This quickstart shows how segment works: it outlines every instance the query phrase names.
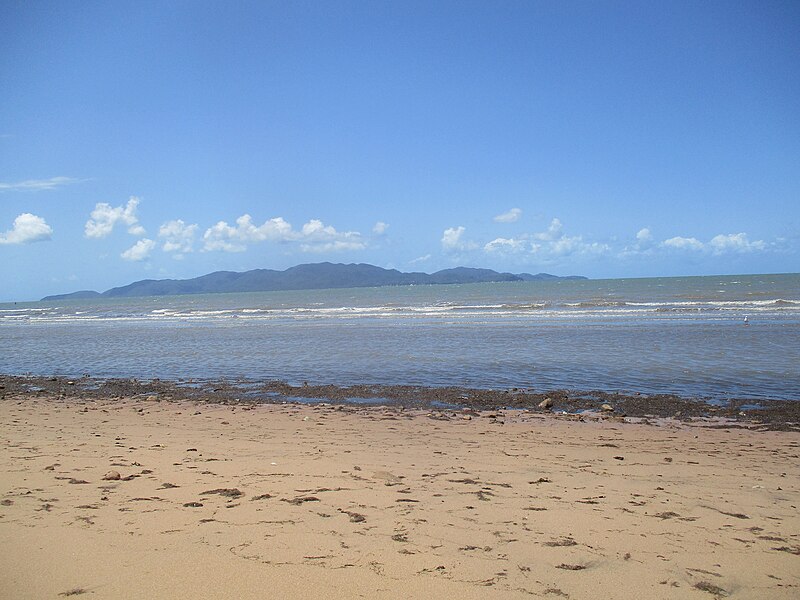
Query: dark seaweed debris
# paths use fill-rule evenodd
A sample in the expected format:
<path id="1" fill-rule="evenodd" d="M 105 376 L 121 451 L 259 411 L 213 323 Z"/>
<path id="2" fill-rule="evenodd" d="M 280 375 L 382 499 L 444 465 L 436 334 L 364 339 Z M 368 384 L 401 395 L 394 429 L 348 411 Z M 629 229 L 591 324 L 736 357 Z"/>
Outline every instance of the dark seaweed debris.
<path id="1" fill-rule="evenodd" d="M 312 403 L 326 402 L 339 405 L 372 404 L 409 408 L 425 408 L 435 411 L 461 409 L 485 410 L 508 409 L 525 409 L 541 412 L 557 412 L 578 413 L 585 411 L 605 412 L 607 417 L 671 418 L 686 420 L 703 417 L 716 417 L 728 420 L 727 426 L 745 425 L 770 430 L 800 430 L 800 397 L 796 400 L 762 399 L 729 399 L 722 402 L 699 398 L 687 398 L 666 394 L 648 395 L 569 390 L 539 391 L 529 388 L 483 389 L 460 387 L 433 387 L 398 385 L 291 385 L 283 381 L 223 380 L 202 381 L 118 379 L 21 376 L 0 376 L 0 399 L 23 394 L 41 397 L 54 397 L 64 400 L 86 398 L 137 398 L 160 401 L 182 400 L 186 399 L 239 405 L 289 402 Z M 538 407 L 547 398 L 552 399 L 552 407 L 545 409 Z M 614 407 L 612 411 L 601 411 L 604 404 Z"/>

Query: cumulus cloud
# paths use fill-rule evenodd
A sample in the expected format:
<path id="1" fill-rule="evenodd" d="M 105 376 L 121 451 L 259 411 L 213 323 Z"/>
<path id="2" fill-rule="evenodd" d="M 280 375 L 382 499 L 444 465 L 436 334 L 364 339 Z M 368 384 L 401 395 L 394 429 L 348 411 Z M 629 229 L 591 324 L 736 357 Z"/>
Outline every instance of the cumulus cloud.
<path id="1" fill-rule="evenodd" d="M 704 242 L 694 237 L 676 236 L 658 242 L 648 228 L 643 228 L 636 234 L 634 242 L 621 251 L 620 256 L 625 257 L 640 255 L 651 255 L 655 252 L 675 250 L 690 252 L 707 253 L 718 255 L 729 253 L 744 253 L 762 251 L 766 250 L 775 244 L 768 244 L 761 240 L 750 241 L 746 233 L 726 234 L 721 234 L 714 237 L 708 242 Z"/>
<path id="2" fill-rule="evenodd" d="M 524 251 L 526 244 L 525 240 L 510 238 L 497 238 L 484 245 L 484 251 L 492 253 L 498 253 L 519 252 Z"/>
<path id="3" fill-rule="evenodd" d="M 23 244 L 52 239 L 52 228 L 47 224 L 43 218 L 29 213 L 23 213 L 15 218 L 12 228 L 4 233 L 0 234 L 0 244 Z"/>
<path id="4" fill-rule="evenodd" d="M 498 215 L 493 218 L 494 221 L 500 223 L 512 223 L 518 221 L 522 214 L 522 210 L 519 208 L 513 208 L 508 211 L 504 213 Z"/>
<path id="5" fill-rule="evenodd" d="M 653 236 L 649 228 L 643 228 L 637 232 L 636 237 L 637 243 L 642 244 L 649 244 L 653 241 Z"/>
<path id="6" fill-rule="evenodd" d="M 767 248 L 767 244 L 763 240 L 750 241 L 746 233 L 739 233 L 735 234 L 718 234 L 705 244 L 699 240 L 693 237 L 684 237 L 678 236 L 665 240 L 662 245 L 669 248 L 696 251 L 709 251 L 716 255 L 719 255 L 732 252 L 743 253 L 758 251 L 762 251 Z"/>
<path id="7" fill-rule="evenodd" d="M 608 252 L 611 248 L 606 244 L 584 241 L 582 236 L 568 236 L 563 231 L 563 225 L 559 219 L 554 217 L 545 231 L 519 235 L 513 238 L 507 238 L 499 237 L 485 244 L 482 249 L 487 253 L 500 254 L 520 254 L 527 253 L 543 260 L 570 255 L 602 254 Z"/>
<path id="8" fill-rule="evenodd" d="M 635 239 L 633 243 L 623 248 L 620 253 L 620 256 L 627 257 L 643 254 L 652 254 L 656 243 L 650 228 L 644 227 L 635 234 Z"/>
<path id="9" fill-rule="evenodd" d="M 543 232 L 536 233 L 533 237 L 538 240 L 545 241 L 553 241 L 559 239 L 563 234 L 563 225 L 558 218 L 553 218 L 547 230 Z"/>
<path id="10" fill-rule="evenodd" d="M 273 241 L 285 241 L 291 238 L 294 233 L 290 224 L 281 217 L 271 219 L 259 226 L 253 225 L 252 218 L 249 214 L 245 214 L 236 219 L 236 225 L 232 226 L 224 221 L 220 221 L 204 232 L 204 250 L 221 250 L 229 252 L 240 252 L 245 250 L 248 243 L 257 242 L 268 240 Z"/>
<path id="11" fill-rule="evenodd" d="M 181 219 L 166 222 L 159 227 L 158 237 L 164 239 L 162 249 L 166 252 L 176 253 L 173 256 L 178 257 L 186 253 L 192 252 L 195 233 L 198 227 L 197 224 L 188 225 Z"/>
<path id="12" fill-rule="evenodd" d="M 444 251 L 449 252 L 469 250 L 473 249 L 477 247 L 475 243 L 464 239 L 464 235 L 466 228 L 462 226 L 445 229 L 441 240 L 441 244 Z"/>
<path id="13" fill-rule="evenodd" d="M 128 227 L 128 232 L 132 235 L 143 235 L 146 230 L 139 224 L 136 212 L 140 199 L 132 195 L 125 206 L 112 207 L 107 203 L 97 203 L 85 225 L 85 236 L 89 238 L 101 238 L 109 236 L 118 222 Z"/>
<path id="14" fill-rule="evenodd" d="M 750 242 L 746 233 L 739 233 L 737 234 L 718 235 L 711 239 L 708 245 L 716 255 L 731 251 L 743 253 L 764 250 L 766 247 L 766 242 L 759 240 Z"/>
<path id="15" fill-rule="evenodd" d="M 449 228 L 444 231 L 441 241 L 442 246 L 446 249 L 454 249 L 458 247 L 462 236 L 465 231 L 465 227 L 461 226 L 454 228 Z"/>
<path id="16" fill-rule="evenodd" d="M 297 239 L 302 242 L 301 250 L 305 252 L 324 252 L 337 251 L 360 250 L 366 248 L 366 244 L 363 240 L 360 233 L 352 231 L 342 232 L 337 231 L 333 226 L 326 226 L 319 220 L 313 219 L 302 226 L 301 232 Z"/>
<path id="17" fill-rule="evenodd" d="M 389 225 L 381 221 L 375 223 L 371 231 L 377 235 L 381 235 L 385 233 L 389 226 Z"/>
<path id="18" fill-rule="evenodd" d="M 313 219 L 304 224 L 300 231 L 294 230 L 291 224 L 281 217 L 270 219 L 260 225 L 255 225 L 250 215 L 246 214 L 238 218 L 235 227 L 222 220 L 204 232 L 204 251 L 220 250 L 230 252 L 244 251 L 249 243 L 268 241 L 285 243 L 290 242 L 297 242 L 301 244 L 301 250 L 307 252 L 320 252 L 364 249 L 366 245 L 360 233 L 351 231 L 341 232 L 317 219 Z"/>
<path id="19" fill-rule="evenodd" d="M 83 180 L 69 177 L 58 176 L 47 179 L 29 180 L 13 183 L 0 182 L 0 192 L 33 191 L 31 192 L 39 191 L 52 190 L 67 185 L 79 182 Z"/>
<path id="20" fill-rule="evenodd" d="M 703 250 L 705 244 L 693 237 L 687 237 L 675 236 L 677 237 L 670 238 L 662 242 L 663 246 L 670 248 L 685 250 L 691 250 L 696 251 Z"/>
<path id="21" fill-rule="evenodd" d="M 548 250 L 550 254 L 557 256 L 562 256 L 578 254 L 603 254 L 610 250 L 610 247 L 606 244 L 594 242 L 590 243 L 583 241 L 582 236 L 571 236 L 562 235 L 561 237 L 551 242 Z"/>
<path id="22" fill-rule="evenodd" d="M 321 241 L 333 239 L 338 235 L 334 227 L 325 225 L 321 220 L 313 219 L 303 225 L 301 231 L 303 237 L 312 241 Z"/>
<path id="23" fill-rule="evenodd" d="M 333 240 L 335 241 L 312 243 L 304 243 L 300 245 L 300 251 L 314 253 L 323 253 L 327 252 L 361 250 L 366 248 L 366 244 L 361 241 Z"/>
<path id="24" fill-rule="evenodd" d="M 138 262 L 148 258 L 153 249 L 156 247 L 156 242 L 150 239 L 145 238 L 138 241 L 130 248 L 121 253 L 121 257 L 126 260 Z"/>

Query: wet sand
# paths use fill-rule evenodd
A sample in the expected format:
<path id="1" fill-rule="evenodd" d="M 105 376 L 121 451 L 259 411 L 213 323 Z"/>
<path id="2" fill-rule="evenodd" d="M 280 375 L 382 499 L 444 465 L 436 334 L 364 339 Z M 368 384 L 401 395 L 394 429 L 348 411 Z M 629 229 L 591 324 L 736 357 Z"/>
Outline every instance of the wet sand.
<path id="1" fill-rule="evenodd" d="M 788 598 L 800 597 L 800 434 L 794 431 L 764 431 L 760 424 L 698 419 L 635 418 L 597 414 L 578 416 L 509 409 L 433 411 L 423 407 L 366 407 L 335 405 L 233 404 L 153 395 L 115 398 L 99 393 L 9 389 L 0 389 L 0 597 L 8 598 L 361 598 Z"/>

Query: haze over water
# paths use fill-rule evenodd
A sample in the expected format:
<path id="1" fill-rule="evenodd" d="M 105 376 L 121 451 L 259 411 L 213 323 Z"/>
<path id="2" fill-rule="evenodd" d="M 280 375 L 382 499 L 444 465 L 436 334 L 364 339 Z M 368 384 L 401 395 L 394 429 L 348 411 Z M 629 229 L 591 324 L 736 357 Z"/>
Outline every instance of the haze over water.
<path id="1" fill-rule="evenodd" d="M 180 379 L 281 379 L 292 383 L 456 385 L 484 388 L 513 387 L 665 393 L 721 399 L 728 397 L 800 399 L 800 274 L 777 275 L 526 282 L 457 285 L 367 288 L 0 304 L 0 373 L 19 374 Z"/>

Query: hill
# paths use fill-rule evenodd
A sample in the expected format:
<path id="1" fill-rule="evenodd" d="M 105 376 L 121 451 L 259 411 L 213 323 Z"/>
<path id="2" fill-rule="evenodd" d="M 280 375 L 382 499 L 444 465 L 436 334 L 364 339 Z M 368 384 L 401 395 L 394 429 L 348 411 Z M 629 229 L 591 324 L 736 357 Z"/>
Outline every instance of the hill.
<path id="1" fill-rule="evenodd" d="M 84 299 L 97 297 L 101 297 L 103 295 L 95 291 L 89 290 L 82 290 L 71 293 L 48 296 L 41 300 L 54 300 L 77 299 Z"/>

